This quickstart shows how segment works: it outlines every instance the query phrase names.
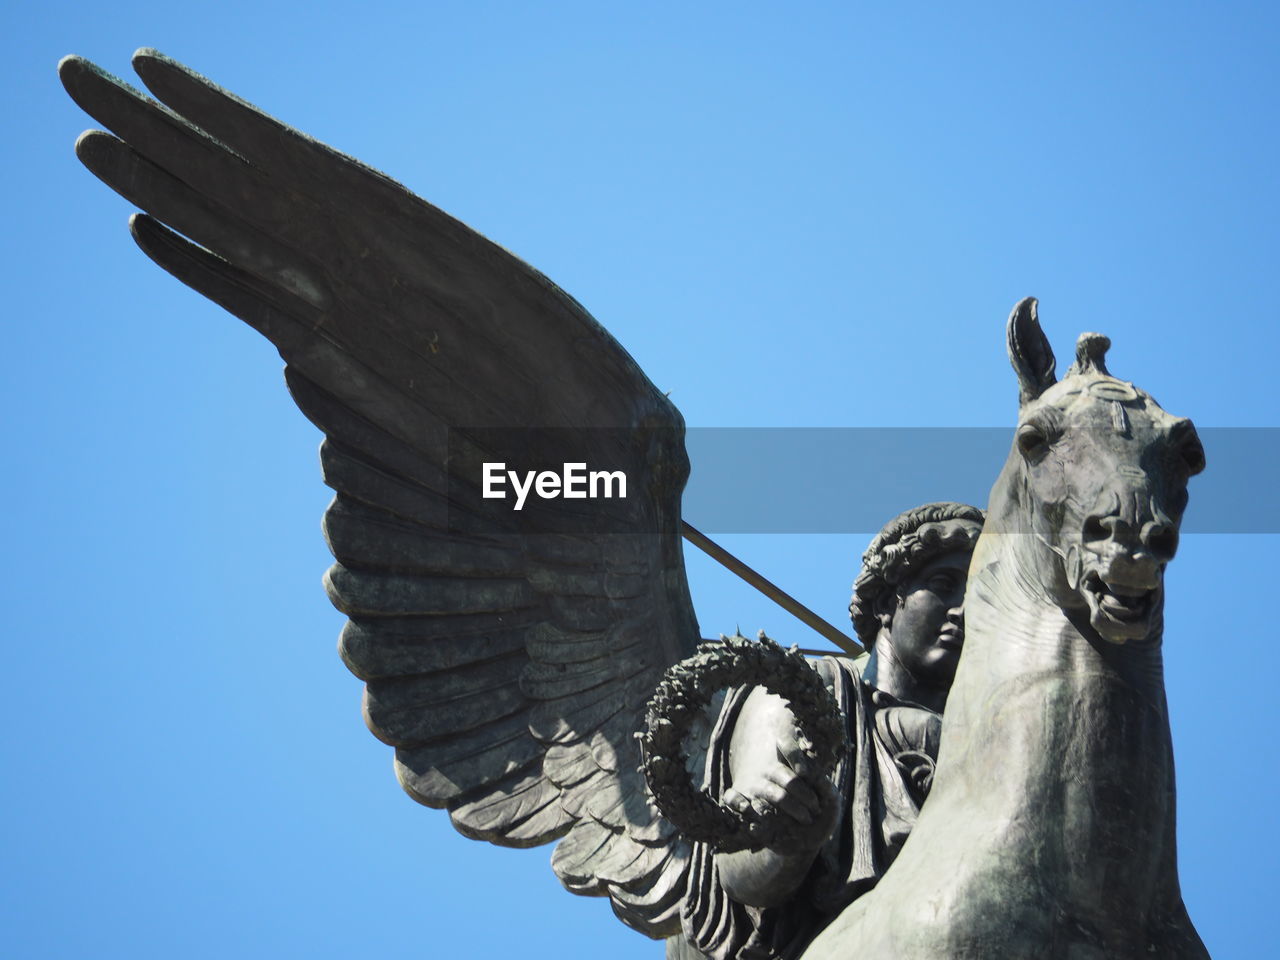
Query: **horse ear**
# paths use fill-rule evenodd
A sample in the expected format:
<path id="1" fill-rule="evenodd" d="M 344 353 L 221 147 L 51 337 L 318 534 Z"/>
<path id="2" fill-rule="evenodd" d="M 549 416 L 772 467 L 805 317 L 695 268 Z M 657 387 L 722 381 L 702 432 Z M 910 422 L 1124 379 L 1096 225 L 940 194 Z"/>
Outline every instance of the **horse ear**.
<path id="1" fill-rule="evenodd" d="M 1020 405 L 1024 405 L 1039 396 L 1056 382 L 1055 357 L 1048 341 L 1041 329 L 1038 319 L 1036 297 L 1027 297 L 1019 302 L 1010 314 L 1007 325 L 1007 343 L 1010 360 L 1019 380 Z"/>

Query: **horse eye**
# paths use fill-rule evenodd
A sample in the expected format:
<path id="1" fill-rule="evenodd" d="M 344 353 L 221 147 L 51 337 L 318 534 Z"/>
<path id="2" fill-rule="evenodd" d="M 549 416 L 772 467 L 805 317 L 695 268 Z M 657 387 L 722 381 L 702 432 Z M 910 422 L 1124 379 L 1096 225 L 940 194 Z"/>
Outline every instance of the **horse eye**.
<path id="1" fill-rule="evenodd" d="M 1033 423 L 1028 423 L 1021 426 L 1016 433 L 1016 443 L 1020 452 L 1025 458 L 1034 460 L 1040 457 L 1047 451 L 1049 444 L 1049 438 L 1041 427 Z"/>

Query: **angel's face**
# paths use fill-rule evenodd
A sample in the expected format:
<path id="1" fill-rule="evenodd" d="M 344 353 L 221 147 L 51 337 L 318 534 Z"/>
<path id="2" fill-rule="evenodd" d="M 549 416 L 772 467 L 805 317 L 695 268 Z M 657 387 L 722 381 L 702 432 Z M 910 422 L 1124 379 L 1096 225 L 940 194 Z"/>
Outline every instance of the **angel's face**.
<path id="1" fill-rule="evenodd" d="M 916 682 L 926 687 L 945 692 L 951 685 L 964 641 L 963 603 L 971 552 L 967 550 L 955 550 L 937 556 L 917 569 L 899 588 L 890 626 L 890 635 L 895 659 Z"/>

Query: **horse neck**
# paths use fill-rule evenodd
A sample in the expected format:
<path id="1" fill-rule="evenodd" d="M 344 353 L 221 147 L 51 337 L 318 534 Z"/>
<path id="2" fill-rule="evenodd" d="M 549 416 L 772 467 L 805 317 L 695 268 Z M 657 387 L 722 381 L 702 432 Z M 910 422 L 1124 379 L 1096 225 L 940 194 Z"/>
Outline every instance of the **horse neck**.
<path id="1" fill-rule="evenodd" d="M 1028 775 L 1035 776 L 1036 767 L 1059 762 L 1061 750 L 1071 749 L 1071 737 L 1078 735 L 1079 711 L 1087 703 L 1142 714 L 1143 745 L 1131 744 L 1131 749 L 1151 749 L 1168 736 L 1159 632 L 1141 643 L 1113 645 L 1094 635 L 1084 618 L 1063 608 L 1051 595 L 1058 569 L 1056 556 L 1044 542 L 1033 535 L 1014 531 L 1030 529 L 1009 514 L 1020 505 L 999 494 L 1003 486 L 997 483 L 986 529 L 976 548 L 965 601 L 966 645 L 946 707 L 938 781 L 959 775 L 946 772 L 945 766 L 963 765 L 971 750 L 1009 749 L 1023 754 Z M 995 717 L 1015 708 L 1014 703 L 1022 703 L 1016 723 L 996 722 Z M 1099 754 L 1095 763 L 1112 766 L 1125 758 Z M 1011 738 L 1015 743 L 991 742 Z"/>
<path id="2" fill-rule="evenodd" d="M 1175 915 L 1179 904 L 1172 756 L 1161 678 L 1159 641 L 1118 646 L 1085 634 L 1088 624 L 1053 600 L 1052 592 L 1061 588 L 1054 551 L 1034 537 L 1014 532 L 997 484 L 984 533 L 976 546 L 965 599 L 966 643 L 944 713 L 938 762 L 929 797 L 903 851 L 877 888 L 857 903 L 864 939 L 874 945 L 880 916 L 900 918 L 903 911 L 879 910 L 879 905 L 922 904 L 927 910 L 911 916 L 924 927 L 940 924 L 939 942 L 986 944 L 984 918 L 1005 916 L 1032 929 L 1052 913 L 1082 924 L 1080 930 L 1138 931 L 1118 946 L 1116 956 L 1144 954 L 1148 919 Z M 976 949 L 936 955 L 995 956 Z M 1066 956 L 1045 941 L 1046 955 Z"/>

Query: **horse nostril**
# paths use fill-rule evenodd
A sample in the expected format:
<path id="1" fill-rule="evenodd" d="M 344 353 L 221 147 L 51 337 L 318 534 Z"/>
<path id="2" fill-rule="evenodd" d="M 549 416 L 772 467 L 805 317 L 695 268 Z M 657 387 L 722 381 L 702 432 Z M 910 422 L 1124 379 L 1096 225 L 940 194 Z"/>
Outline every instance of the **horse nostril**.
<path id="1" fill-rule="evenodd" d="M 1171 525 L 1153 521 L 1144 525 L 1141 534 L 1141 539 L 1144 545 L 1154 554 L 1161 559 L 1166 561 L 1173 558 L 1178 547 L 1179 537 L 1177 529 Z"/>
<path id="2" fill-rule="evenodd" d="M 1108 525 L 1104 523 L 1102 518 L 1096 515 L 1086 517 L 1083 528 L 1083 538 L 1086 543 L 1102 540 L 1106 540 L 1110 535 Z"/>

